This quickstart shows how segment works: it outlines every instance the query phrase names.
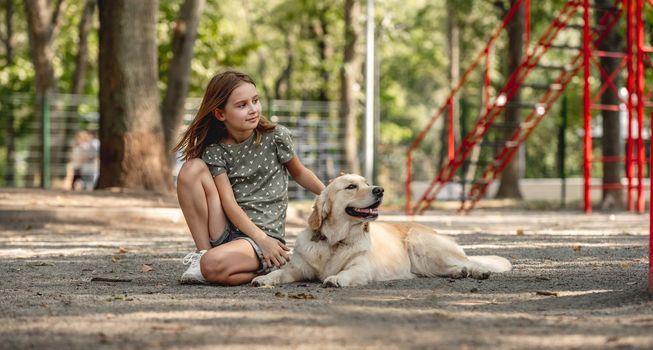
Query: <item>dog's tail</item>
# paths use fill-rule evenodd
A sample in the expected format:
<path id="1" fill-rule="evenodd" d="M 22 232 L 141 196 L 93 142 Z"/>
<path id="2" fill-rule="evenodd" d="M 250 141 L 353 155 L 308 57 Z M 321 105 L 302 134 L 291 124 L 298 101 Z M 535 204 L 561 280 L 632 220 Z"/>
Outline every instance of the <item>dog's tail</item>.
<path id="1" fill-rule="evenodd" d="M 493 255 L 487 256 L 468 256 L 468 259 L 478 265 L 484 270 L 495 273 L 510 271 L 512 268 L 511 262 L 502 257 Z"/>

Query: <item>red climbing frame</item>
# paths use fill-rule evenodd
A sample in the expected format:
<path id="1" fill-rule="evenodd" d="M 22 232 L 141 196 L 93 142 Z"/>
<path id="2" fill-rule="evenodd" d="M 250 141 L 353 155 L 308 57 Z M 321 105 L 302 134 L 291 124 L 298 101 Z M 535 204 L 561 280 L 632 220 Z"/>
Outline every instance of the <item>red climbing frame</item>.
<path id="1" fill-rule="evenodd" d="M 636 85 L 637 100 L 638 102 L 637 109 L 639 125 L 639 131 L 641 134 L 644 112 L 644 107 L 653 107 L 653 103 L 650 101 L 653 94 L 653 87 L 649 88 L 649 92 L 645 92 L 644 65 L 644 60 L 651 67 L 653 67 L 653 63 L 650 56 L 653 52 L 653 48 L 644 46 L 643 16 L 642 15 L 644 4 L 642 0 L 636 0 L 635 9 L 636 13 L 635 24 L 636 38 L 637 42 L 636 69 L 637 74 Z M 649 293 L 653 293 L 653 215 L 651 215 L 651 211 L 653 195 L 653 186 L 649 186 L 649 270 L 648 289 Z M 641 165 L 638 170 L 638 177 L 640 180 L 638 184 L 638 193 L 641 193 L 642 184 L 644 159 L 642 138 L 640 136 L 640 145 L 638 155 L 638 163 Z M 649 178 L 650 184 L 653 184 L 653 157 L 649 157 Z M 653 9 L 653 0 L 647 0 L 646 4 Z M 644 205 L 642 198 L 638 203 L 643 211 Z M 653 113 L 652 111 L 649 121 L 653 124 Z M 653 134 L 653 125 L 649 125 L 651 126 L 649 135 Z M 649 138 L 650 147 L 653 147 L 653 143 Z M 650 155 L 653 155 L 653 148 L 651 148 Z"/>
<path id="2" fill-rule="evenodd" d="M 648 289 L 649 293 L 653 293 L 653 215 L 651 215 L 651 199 L 653 199 L 653 186 L 650 186 L 649 189 L 649 264 L 648 285 Z M 649 179 L 650 183 L 653 183 L 653 172 L 649 171 Z M 650 157 L 649 169 L 653 169 L 653 157 Z M 653 112 L 652 114 L 649 120 L 653 120 Z M 649 146 L 653 147 L 653 142 Z M 649 153 L 653 155 L 653 152 Z M 653 148 L 650 149 L 653 151 Z"/>
<path id="3" fill-rule="evenodd" d="M 551 68 L 539 64 L 540 60 L 551 47 L 558 34 L 567 27 L 574 16 L 582 9 L 583 3 L 578 0 L 568 0 L 557 16 L 535 44 L 525 50 L 526 56 L 518 67 L 494 98 L 489 97 L 489 77 L 490 51 L 497 38 L 521 6 L 529 5 L 526 1 L 517 1 L 506 16 L 500 26 L 494 33 L 485 47 L 473 62 L 446 100 L 447 102 L 436 112 L 427 125 L 419 134 L 409 149 L 407 156 L 406 201 L 406 212 L 412 214 L 427 209 L 435 199 L 438 193 L 454 176 L 463 163 L 467 161 L 472 151 L 481 141 L 493 124 L 498 115 L 505 109 L 531 72 L 536 69 Z M 449 160 L 440 170 L 421 197 L 412 205 L 412 154 L 455 95 L 469 78 L 472 70 L 477 67 L 483 57 L 486 61 L 482 112 L 474 127 L 461 142 L 453 154 L 449 153 Z M 563 91 L 575 73 L 582 67 L 580 60 L 582 53 L 578 53 L 570 64 L 560 67 L 562 73 L 554 83 L 550 84 L 540 100 L 533 106 L 531 114 L 510 139 L 506 141 L 503 148 L 492 164 L 488 165 L 482 173 L 482 178 L 473 184 L 469 194 L 470 206 L 466 208 L 464 200 L 461 209 L 471 209 L 477 201 L 483 197 L 489 185 L 505 168 L 518 149 Z M 615 16 L 609 12 L 598 23 L 605 28 L 601 31 L 594 29 L 587 33 L 590 42 L 599 43 L 618 20 L 622 11 L 618 11 L 619 15 Z M 528 19 L 530 10 L 527 6 L 524 10 Z M 527 27 L 528 39 L 530 43 L 530 31 Z M 453 134 L 453 128 L 449 126 L 449 132 Z M 449 140 L 453 139 L 450 133 Z"/>
<path id="4" fill-rule="evenodd" d="M 582 11 L 582 50 L 543 95 L 530 114 L 504 146 L 492 163 L 486 167 L 480 181 L 473 183 L 469 197 L 472 205 L 465 208 L 465 198 L 461 209 L 471 209 L 483 197 L 490 183 L 499 175 L 534 128 L 557 99 L 575 74 L 583 71 L 584 143 L 584 208 L 587 213 L 591 212 L 591 188 L 626 188 L 628 210 L 642 213 L 646 210 L 643 178 L 647 162 L 644 147 L 643 133 L 645 108 L 652 108 L 653 88 L 646 89 L 644 72 L 646 68 L 653 68 L 653 48 L 645 46 L 643 14 L 645 6 L 653 7 L 653 0 L 615 0 L 614 6 L 619 9 L 616 18 L 606 14 L 595 27 L 591 27 L 590 0 L 568 0 L 551 25 L 536 43 L 531 46 L 530 19 L 530 0 L 517 0 L 500 25 L 451 91 L 445 102 L 435 113 L 411 145 L 407 153 L 406 198 L 406 213 L 411 214 L 419 213 L 429 207 L 445 184 L 451 181 L 461 165 L 468 159 L 473 148 L 480 142 L 499 114 L 538 63 L 543 54 L 550 48 L 558 32 L 566 26 L 574 12 Z M 614 81 L 623 69 L 627 75 L 626 83 L 627 97 L 619 102 L 627 107 L 628 125 L 625 157 L 592 157 L 591 110 L 619 110 L 620 106 L 606 106 L 596 102 L 608 89 L 620 95 Z M 446 108 L 447 112 L 448 132 L 448 159 L 421 197 L 413 205 L 412 200 L 412 154 Z M 490 89 L 490 79 L 491 52 L 497 39 L 522 5 L 524 7 L 525 41 L 525 58 L 517 70 L 512 74 L 503 88 L 492 99 Z M 473 130 L 455 148 L 454 127 L 454 97 L 469 80 L 472 72 L 484 62 L 482 112 Z M 591 167 L 593 162 L 624 162 L 627 184 L 591 184 Z M 604 52 L 597 49 L 598 44 L 622 16 L 625 11 L 626 52 Z M 649 291 L 653 293 L 653 217 L 649 207 L 650 224 L 649 251 Z M 622 59 L 613 73 L 604 71 L 598 61 L 597 57 L 608 57 Z M 592 94 L 592 66 L 604 78 L 596 93 Z M 649 203 L 653 198 L 653 187 L 649 188 Z M 637 131 L 633 132 L 634 119 L 637 121 Z M 650 180 L 653 184 L 653 172 L 649 171 Z M 653 158 L 648 166 L 653 169 Z M 602 32 L 596 28 L 604 27 Z"/>
<path id="5" fill-rule="evenodd" d="M 591 213 L 591 188 L 622 188 L 626 190 L 627 198 L 627 209 L 631 211 L 635 210 L 640 213 L 645 213 L 644 175 L 646 163 L 643 135 L 645 108 L 653 105 L 650 101 L 653 88 L 647 93 L 645 89 L 644 71 L 646 67 L 645 63 L 652 67 L 650 58 L 648 54 L 653 51 L 650 47 L 644 46 L 644 30 L 642 14 L 645 5 L 652 6 L 653 0 L 622 0 L 614 2 L 626 10 L 626 53 L 616 52 L 606 52 L 593 49 L 585 39 L 583 53 L 584 83 L 584 124 L 585 128 L 584 151 L 584 208 L 586 213 Z M 620 101 L 626 108 L 628 115 L 628 126 L 626 144 L 626 153 L 624 157 L 592 157 L 591 126 L 592 110 L 620 110 L 618 105 L 607 106 L 595 103 L 608 88 L 619 96 L 618 90 L 613 81 L 624 68 L 627 73 L 626 88 L 628 93 L 626 98 Z M 591 184 L 591 167 L 593 162 L 624 162 L 627 181 L 625 186 L 618 183 L 612 184 Z M 609 57 L 621 59 L 619 66 L 612 72 L 605 72 L 597 61 L 596 57 Z M 603 85 L 599 86 L 598 92 L 592 97 L 590 80 L 591 70 L 593 65 L 603 78 Z M 583 0 L 584 22 L 584 33 L 589 32 L 590 24 L 589 13 L 590 6 L 588 0 Z M 633 120 L 637 121 L 637 132 L 633 136 Z"/>
<path id="6" fill-rule="evenodd" d="M 448 101 L 436 111 L 427 124 L 417 136 L 411 145 L 407 154 L 407 161 L 406 200 L 406 209 L 407 213 L 412 214 L 413 210 L 411 203 L 412 189 L 412 153 L 423 140 L 428 132 L 433 126 L 436 121 L 448 107 L 449 101 L 453 101 L 453 97 L 457 94 L 465 83 L 469 80 L 471 75 L 479 65 L 484 58 L 486 65 L 485 73 L 486 78 L 485 83 L 486 88 L 485 92 L 487 95 L 490 82 L 489 75 L 489 62 L 491 49 L 497 39 L 507 25 L 517 12 L 522 4 L 523 0 L 517 0 L 505 17 L 500 25 L 492 35 L 485 46 L 472 62 L 462 75 L 460 79 L 452 89 L 445 101 Z M 453 139 L 453 126 L 449 130 L 449 139 Z M 483 103 L 489 103 L 486 99 Z"/>

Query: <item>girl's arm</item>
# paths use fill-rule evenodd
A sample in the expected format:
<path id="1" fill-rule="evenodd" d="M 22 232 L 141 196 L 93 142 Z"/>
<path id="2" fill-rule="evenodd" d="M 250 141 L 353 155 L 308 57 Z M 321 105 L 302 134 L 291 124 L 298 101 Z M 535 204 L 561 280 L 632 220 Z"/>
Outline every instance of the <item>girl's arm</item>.
<path id="1" fill-rule="evenodd" d="M 317 195 L 319 195 L 325 187 L 325 186 L 314 173 L 303 165 L 297 156 L 295 156 L 289 161 L 285 164 L 289 172 L 295 181 L 304 188 L 308 190 Z"/>
<path id="2" fill-rule="evenodd" d="M 240 230 L 255 241 L 261 248 L 263 253 L 264 259 L 266 259 L 269 266 L 274 265 L 278 267 L 284 264 L 289 258 L 286 251 L 290 250 L 283 243 L 269 236 L 251 221 L 245 212 L 238 204 L 235 198 L 231 184 L 226 173 L 222 173 L 214 177 L 214 181 L 217 187 L 223 209 L 228 219 Z"/>

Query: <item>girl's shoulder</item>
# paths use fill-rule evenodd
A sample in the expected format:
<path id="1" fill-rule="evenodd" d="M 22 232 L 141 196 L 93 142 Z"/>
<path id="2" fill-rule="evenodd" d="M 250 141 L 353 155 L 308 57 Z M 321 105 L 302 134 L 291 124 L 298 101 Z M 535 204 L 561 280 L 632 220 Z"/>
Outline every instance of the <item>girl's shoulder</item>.
<path id="1" fill-rule="evenodd" d="M 219 143 L 215 143 L 207 145 L 202 154 L 202 158 L 206 160 L 209 157 L 214 157 L 223 153 L 224 153 L 224 150 Z"/>
<path id="2" fill-rule="evenodd" d="M 221 149 L 220 144 L 218 143 L 214 143 L 207 145 L 205 148 L 204 153 L 210 152 L 214 152 Z"/>
<path id="3" fill-rule="evenodd" d="M 270 143 L 276 143 L 283 142 L 288 140 L 292 140 L 292 132 L 286 127 L 277 123 L 273 128 L 264 131 L 262 130 L 260 131 L 262 138 L 262 142 Z"/>
<path id="4" fill-rule="evenodd" d="M 271 131 L 271 133 L 275 140 L 283 139 L 292 137 L 292 132 L 286 127 L 282 125 L 278 124 L 277 124 L 275 128 Z"/>

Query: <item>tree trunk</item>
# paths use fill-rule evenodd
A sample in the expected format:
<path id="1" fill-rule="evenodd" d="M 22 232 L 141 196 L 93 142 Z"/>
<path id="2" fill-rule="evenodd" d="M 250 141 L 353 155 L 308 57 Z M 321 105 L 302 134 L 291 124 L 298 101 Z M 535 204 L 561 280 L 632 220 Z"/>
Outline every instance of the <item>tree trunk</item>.
<path id="1" fill-rule="evenodd" d="M 275 99 L 288 99 L 291 97 L 289 95 L 291 91 L 291 76 L 294 68 L 294 64 L 293 43 L 290 33 L 285 36 L 285 44 L 287 56 L 287 62 L 286 66 L 277 79 L 275 80 L 274 87 Z"/>
<path id="2" fill-rule="evenodd" d="M 172 49 L 173 55 L 168 72 L 166 93 L 161 107 L 162 119 L 165 141 L 165 149 L 168 153 L 168 165 L 172 168 L 175 162 L 176 155 L 169 152 L 175 144 L 179 129 L 183 123 L 185 99 L 189 89 L 190 79 L 190 67 L 193 56 L 195 41 L 197 37 L 199 20 L 205 4 L 205 0 L 185 0 L 180 10 L 176 24 L 172 41 Z"/>
<path id="3" fill-rule="evenodd" d="M 100 26 L 99 40 L 100 44 L 99 67 L 100 93 L 100 176 L 98 180 L 98 188 L 120 187 L 166 192 L 172 190 L 172 175 L 167 163 L 163 131 L 161 126 L 160 99 L 157 85 L 158 79 L 158 70 L 156 32 L 158 1 L 99 0 Z"/>
<path id="4" fill-rule="evenodd" d="M 524 26 L 524 8 L 521 6 L 507 27 L 508 41 L 508 76 L 514 72 L 519 67 L 522 57 Z M 519 185 L 520 170 L 519 149 L 508 164 L 501 174 L 501 179 L 496 198 L 522 198 L 522 196 Z M 520 90 L 517 90 L 513 97 L 506 107 L 504 121 L 509 126 L 514 125 L 518 125 L 520 121 L 520 111 L 517 106 L 521 100 Z M 508 140 L 518 128 L 514 127 L 507 127 L 503 136 L 504 140 Z M 517 0 L 511 0 L 511 6 L 513 6 Z"/>
<path id="5" fill-rule="evenodd" d="M 13 65 L 14 52 L 13 31 L 14 0 L 5 0 L 5 35 L 2 39 L 3 44 L 5 48 L 5 61 L 7 66 Z"/>
<path id="6" fill-rule="evenodd" d="M 12 186 L 14 183 L 15 161 L 15 156 L 14 119 L 13 104 L 7 100 L 5 107 L 9 109 L 7 116 L 5 131 L 5 142 L 6 152 L 5 167 L 4 182 L 5 186 Z M 5 62 L 7 67 L 13 66 L 14 50 L 13 25 L 14 7 L 14 0 L 5 0 L 5 35 L 2 39 L 5 49 Z M 0 96 L 0 99 L 6 98 L 6 96 Z"/>
<path id="7" fill-rule="evenodd" d="M 55 89 L 55 79 L 53 66 L 52 64 L 54 56 L 52 45 L 52 41 L 59 11 L 61 0 L 58 1 L 53 9 L 48 0 L 24 0 L 25 9 L 28 25 L 29 43 L 31 52 L 31 56 L 35 71 L 35 84 L 37 96 Z"/>
<path id="8" fill-rule="evenodd" d="M 361 30 L 358 20 L 361 10 L 359 1 L 355 0 L 346 0 L 344 12 L 345 28 L 345 42 L 343 64 L 340 73 L 341 78 L 340 101 L 340 113 L 345 129 L 345 170 L 355 173 L 361 173 L 360 163 L 357 156 L 358 146 L 357 137 L 358 105 L 358 88 L 360 80 L 360 70 L 362 63 L 362 56 L 359 51 L 358 46 L 359 40 L 361 36 Z"/>
<path id="9" fill-rule="evenodd" d="M 75 60 L 75 67 L 73 75 L 73 80 L 71 86 L 71 94 L 81 94 L 83 91 L 85 76 L 88 65 L 88 37 L 93 25 L 93 15 L 97 4 L 97 0 L 86 0 L 84 8 L 79 25 L 79 34 L 78 51 Z"/>
<path id="10" fill-rule="evenodd" d="M 24 0 L 24 4 L 28 27 L 29 44 L 31 53 L 31 57 L 35 72 L 35 90 L 36 96 L 34 110 L 35 123 L 38 129 L 41 129 L 40 125 L 42 120 L 43 102 L 43 95 L 53 92 L 56 88 L 56 83 L 53 66 L 54 55 L 52 45 L 54 35 L 62 0 L 57 0 L 54 6 L 47 0 Z M 38 175 L 37 164 L 31 163 L 28 166 L 28 174 L 26 182 L 31 185 L 37 185 L 37 179 L 40 179 L 42 187 L 45 183 L 44 174 Z M 34 144 L 33 152 L 40 155 L 42 164 L 45 160 L 42 152 L 42 148 Z M 53 152 L 52 156 L 56 157 L 58 152 Z"/>
<path id="11" fill-rule="evenodd" d="M 267 76 L 267 60 L 265 50 L 262 46 L 256 49 L 257 61 L 257 67 L 258 73 L 261 78 L 256 88 L 262 90 L 261 101 L 269 101 L 273 98 L 271 88 L 263 78 Z M 248 25 L 251 37 L 256 38 L 261 38 L 261 35 L 259 34 L 257 22 L 258 18 L 248 18 L 252 20 Z M 242 0 L 243 6 L 246 12 L 251 14 L 256 12 L 254 8 L 256 5 L 247 0 Z M 270 111 L 268 111 L 268 116 L 270 116 Z"/>
<path id="12" fill-rule="evenodd" d="M 622 154 L 621 132 L 619 111 L 601 111 L 603 133 L 601 145 L 603 157 L 616 157 Z M 603 189 L 601 207 L 604 209 L 621 209 L 625 208 L 625 203 L 623 190 L 619 188 L 609 188 Z M 602 162 L 603 170 L 602 184 L 620 184 L 621 180 L 621 171 L 624 166 L 622 162 Z M 622 51 L 621 47 L 622 39 L 618 33 L 618 28 L 613 28 L 605 37 L 603 41 L 598 45 L 598 50 L 609 52 Z M 605 57 L 600 57 L 600 64 L 602 68 L 609 76 L 618 68 L 620 59 Z M 601 98 L 601 104 L 615 106 L 619 106 L 619 96 L 611 89 L 606 89 Z M 597 8 L 608 8 L 614 5 L 613 0 L 596 0 Z M 595 20 L 598 21 L 608 11 L 617 11 L 608 9 L 595 11 Z M 609 84 L 602 75 L 601 78 L 602 84 Z M 617 77 L 613 82 L 615 86 L 620 86 Z"/>
<path id="13" fill-rule="evenodd" d="M 329 101 L 328 88 L 330 77 L 330 72 L 328 68 L 328 63 L 331 59 L 332 53 L 332 49 L 327 40 L 328 34 L 328 21 L 327 16 L 328 6 L 328 2 L 326 2 L 316 10 L 317 12 L 315 18 L 309 19 L 310 32 L 312 33 L 312 38 L 316 43 L 319 55 L 320 62 L 318 70 L 322 81 L 316 98 L 321 101 Z"/>

